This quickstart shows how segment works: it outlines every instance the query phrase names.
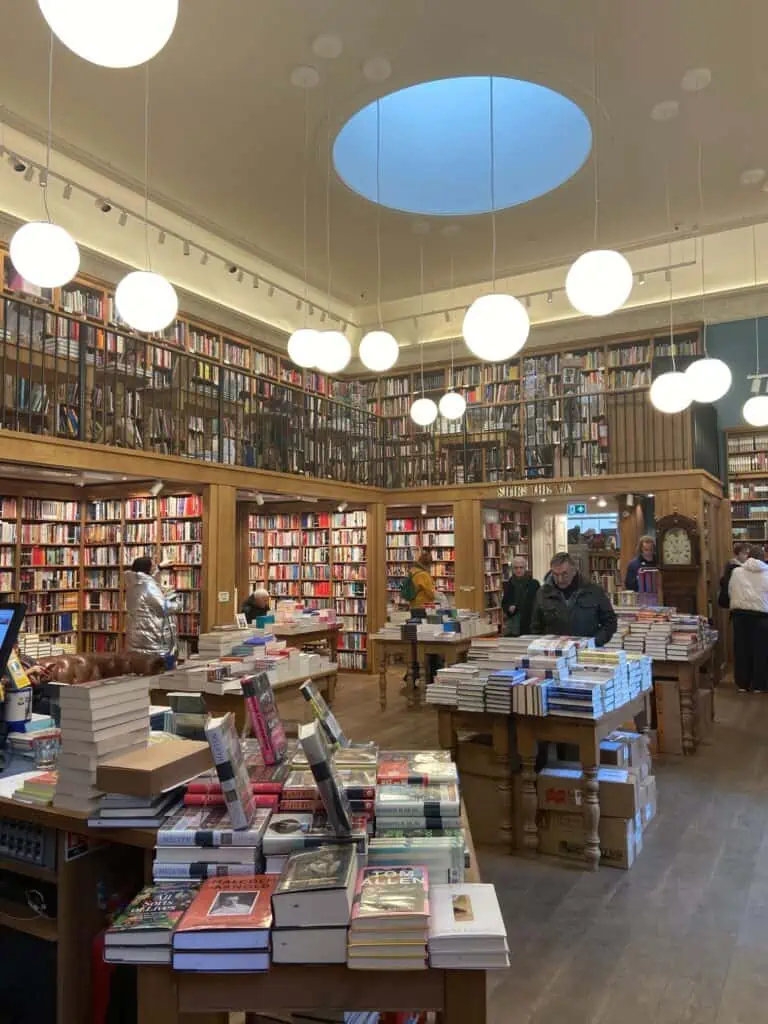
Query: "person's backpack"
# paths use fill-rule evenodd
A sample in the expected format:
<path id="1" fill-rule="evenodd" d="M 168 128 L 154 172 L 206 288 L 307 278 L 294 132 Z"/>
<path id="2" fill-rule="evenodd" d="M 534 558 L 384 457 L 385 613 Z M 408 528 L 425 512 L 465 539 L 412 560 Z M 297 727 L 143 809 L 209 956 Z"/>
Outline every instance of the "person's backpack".
<path id="1" fill-rule="evenodd" d="M 403 579 L 400 585 L 399 591 L 400 597 L 403 601 L 409 604 L 414 600 L 418 592 L 418 590 L 414 582 L 412 573 L 410 571 Z"/>

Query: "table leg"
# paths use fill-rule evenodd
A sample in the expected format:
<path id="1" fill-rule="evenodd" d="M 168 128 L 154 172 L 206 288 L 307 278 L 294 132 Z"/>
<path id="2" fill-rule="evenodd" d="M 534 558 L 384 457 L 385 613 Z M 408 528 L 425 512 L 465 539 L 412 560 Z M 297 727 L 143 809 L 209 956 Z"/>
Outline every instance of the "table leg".
<path id="1" fill-rule="evenodd" d="M 696 748 L 694 718 L 695 683 L 694 676 L 695 670 L 690 664 L 680 663 L 678 669 L 682 732 L 683 753 L 687 755 L 693 754 Z"/>
<path id="2" fill-rule="evenodd" d="M 332 706 L 334 701 L 337 682 L 337 674 L 332 674 L 327 677 L 326 700 L 329 706 Z"/>
<path id="3" fill-rule="evenodd" d="M 180 1020 L 175 977 L 170 967 L 138 967 L 137 972 L 137 1020 L 144 1024 L 176 1024 Z"/>
<path id="4" fill-rule="evenodd" d="M 452 759 L 456 762 L 458 755 L 458 740 L 457 733 L 454 727 L 452 709 L 444 707 L 438 705 L 438 742 L 441 749 L 451 750 Z"/>
<path id="5" fill-rule="evenodd" d="M 379 696 L 380 710 L 385 711 L 387 707 L 387 677 L 388 657 L 386 650 L 382 650 L 379 660 Z"/>
<path id="6" fill-rule="evenodd" d="M 498 780 L 497 788 L 501 813 L 499 824 L 499 835 L 501 844 L 509 851 L 516 847 L 513 799 L 514 785 L 510 770 L 509 733 L 509 718 L 505 716 L 500 720 L 495 718 L 492 728 L 492 755 L 495 762 L 505 768 L 505 775 Z"/>
<path id="7" fill-rule="evenodd" d="M 532 857 L 537 854 L 539 844 L 537 822 L 537 790 L 536 786 L 537 778 L 536 767 L 537 745 L 535 737 L 529 735 L 527 730 L 523 724 L 523 720 L 519 718 L 518 745 L 522 764 L 521 777 L 521 796 L 523 823 L 523 844 L 525 852 Z"/>
<path id="8" fill-rule="evenodd" d="M 443 1024 L 487 1024 L 487 975 L 485 971 L 445 971 L 444 1009 L 442 1015 Z"/>
<path id="9" fill-rule="evenodd" d="M 584 766 L 585 783 L 584 788 L 585 793 L 584 814 L 585 846 L 584 856 L 591 871 L 598 870 L 601 855 L 600 850 L 599 830 L 600 812 L 598 774 L 598 769 L 596 765 L 591 767 Z"/>

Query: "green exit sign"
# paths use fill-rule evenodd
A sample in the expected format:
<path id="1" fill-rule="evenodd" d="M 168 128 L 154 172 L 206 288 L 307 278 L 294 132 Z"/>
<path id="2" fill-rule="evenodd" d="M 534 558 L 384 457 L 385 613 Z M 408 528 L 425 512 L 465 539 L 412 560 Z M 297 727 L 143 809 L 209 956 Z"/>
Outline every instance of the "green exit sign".
<path id="1" fill-rule="evenodd" d="M 587 505 L 584 503 L 569 503 L 567 506 L 567 514 L 571 516 L 586 515 L 587 513 Z"/>

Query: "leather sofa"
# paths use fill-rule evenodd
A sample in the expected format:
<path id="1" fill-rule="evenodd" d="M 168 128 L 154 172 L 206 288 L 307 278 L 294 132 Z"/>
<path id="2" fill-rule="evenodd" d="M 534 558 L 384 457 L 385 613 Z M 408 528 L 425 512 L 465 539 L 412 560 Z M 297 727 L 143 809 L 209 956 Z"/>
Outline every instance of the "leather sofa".
<path id="1" fill-rule="evenodd" d="M 52 682 L 74 684 L 110 678 L 124 674 L 151 675 L 159 674 L 165 670 L 165 665 L 162 657 L 137 653 L 121 652 L 117 653 L 90 653 L 70 654 L 40 659 L 39 664 L 46 672 Z"/>

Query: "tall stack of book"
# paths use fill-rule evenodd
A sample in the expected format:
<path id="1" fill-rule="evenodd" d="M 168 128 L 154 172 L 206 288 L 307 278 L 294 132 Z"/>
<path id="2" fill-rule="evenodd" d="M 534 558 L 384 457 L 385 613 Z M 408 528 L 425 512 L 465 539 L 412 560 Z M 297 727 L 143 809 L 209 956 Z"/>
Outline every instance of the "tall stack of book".
<path id="1" fill-rule="evenodd" d="M 376 829 L 401 829 L 407 831 L 411 829 L 428 829 L 438 831 L 460 828 L 460 801 L 457 783 L 436 783 L 423 785 L 403 783 L 392 783 L 378 786 L 376 800 Z"/>
<path id="2" fill-rule="evenodd" d="M 273 921 L 271 899 L 277 880 L 274 876 L 253 875 L 244 877 L 214 878 L 204 882 L 173 935 L 172 946 L 172 963 L 175 970 L 215 972 L 266 971 L 270 965 L 270 932 Z"/>
<path id="3" fill-rule="evenodd" d="M 316 849 L 292 853 L 273 893 L 274 930 L 272 936 L 273 962 L 278 963 L 345 963 L 347 956 L 347 933 L 358 874 L 358 862 L 354 847 L 349 844 L 328 844 Z"/>
<path id="4" fill-rule="evenodd" d="M 182 798 L 181 789 L 175 788 L 158 796 L 146 797 L 116 793 L 106 793 L 100 800 L 97 814 L 88 817 L 88 825 L 92 828 L 159 828 L 165 821 L 169 814 L 180 806 Z"/>
<path id="5" fill-rule="evenodd" d="M 122 676 L 112 679 L 60 686 L 58 694 L 61 713 L 61 751 L 58 762 L 58 778 L 52 806 L 89 813 L 95 811 L 103 794 L 96 784 L 97 767 L 100 760 L 109 755 L 128 752 L 146 746 L 149 736 L 149 678 L 137 676 Z"/>
<path id="6" fill-rule="evenodd" d="M 383 868 L 367 867 L 362 869 L 358 877 L 349 930 L 348 967 L 355 969 L 384 970 L 420 970 L 426 968 L 426 947 L 430 914 L 428 874 L 426 868 L 418 867 Z"/>
<path id="7" fill-rule="evenodd" d="M 368 866 L 406 866 L 414 864 L 422 865 L 427 868 L 432 883 L 456 883 L 464 881 L 465 859 L 465 844 L 463 835 L 459 830 L 440 835 L 394 835 L 378 836 L 370 840 L 368 854 Z"/>
<path id="8" fill-rule="evenodd" d="M 104 945 L 104 960 L 109 963 L 156 964 L 171 964 L 172 934 L 197 894 L 197 887 L 187 884 L 169 883 L 145 887 L 116 919 L 106 933 Z"/>
<path id="9" fill-rule="evenodd" d="M 509 967 L 509 961 L 505 927 L 493 884 L 479 884 L 431 885 L 430 892 L 429 957 L 432 968 L 453 969 L 474 969 L 483 970 Z"/>
<path id="10" fill-rule="evenodd" d="M 255 810 L 250 828 L 232 829 L 226 806 L 207 808 L 182 808 L 168 818 L 158 830 L 153 868 L 153 880 L 158 881 L 187 879 L 201 880 L 219 876 L 248 875 L 258 874 L 263 868 L 262 844 L 270 814 L 266 809 Z"/>
<path id="11" fill-rule="evenodd" d="M 258 808 L 277 810 L 279 804 L 284 782 L 288 774 L 289 766 L 287 762 L 268 766 L 263 764 L 261 752 L 255 740 L 242 741 L 244 763 L 250 782 L 254 805 Z M 184 799 L 185 807 L 224 807 L 226 804 L 222 789 L 222 784 L 215 769 L 211 769 L 187 784 Z"/>
<path id="12" fill-rule="evenodd" d="M 281 874 L 285 867 L 291 854 L 295 851 L 319 848 L 328 844 L 346 843 L 350 845 L 356 853 L 359 865 L 364 865 L 368 848 L 368 836 L 364 823 L 353 820 L 352 829 L 348 837 L 338 837 L 330 827 L 325 813 L 293 812 L 278 812 L 271 815 L 262 843 L 262 847 L 265 859 L 265 872 L 269 874 Z"/>

